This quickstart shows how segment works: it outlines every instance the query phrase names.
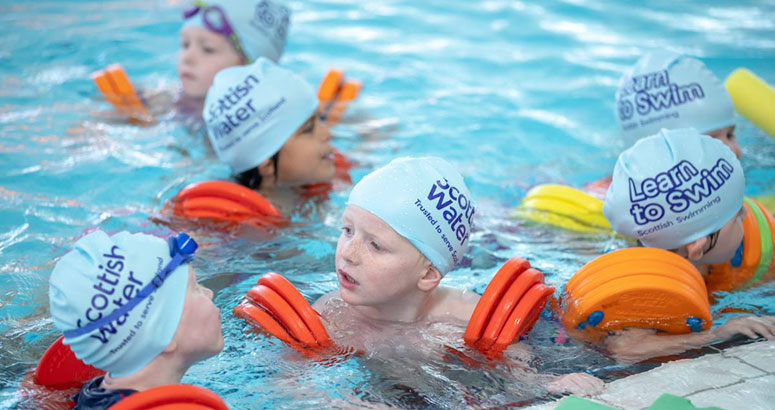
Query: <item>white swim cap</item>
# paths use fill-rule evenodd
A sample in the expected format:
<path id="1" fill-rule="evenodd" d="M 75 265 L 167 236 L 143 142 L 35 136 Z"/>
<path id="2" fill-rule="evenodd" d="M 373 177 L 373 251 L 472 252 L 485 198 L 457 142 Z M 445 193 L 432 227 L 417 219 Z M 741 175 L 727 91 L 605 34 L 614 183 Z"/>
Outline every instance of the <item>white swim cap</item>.
<path id="1" fill-rule="evenodd" d="M 277 62 L 283 53 L 290 21 L 291 12 L 286 6 L 276 0 L 263 0 L 259 1 L 241 0 L 212 0 L 205 2 L 191 1 L 184 9 L 184 27 L 191 25 L 203 27 L 227 37 L 228 27 L 232 29 L 236 35 L 240 46 L 251 63 L 260 57 L 264 57 Z"/>
<path id="2" fill-rule="evenodd" d="M 162 280 L 156 276 L 165 274 L 163 269 L 172 260 L 168 241 L 149 235 L 122 232 L 110 237 L 103 231 L 95 231 L 77 241 L 73 249 L 58 261 L 51 275 L 49 297 L 51 314 L 56 327 L 65 334 L 64 341 L 78 358 L 117 377 L 127 376 L 141 369 L 149 363 L 169 345 L 176 331 L 182 314 L 189 277 L 187 265 L 178 265 Z M 134 303 L 139 303 L 113 321 L 108 317 L 121 307 L 129 307 Z M 152 293 L 133 302 L 144 288 Z"/>
<path id="3" fill-rule="evenodd" d="M 302 78 L 264 58 L 260 58 L 250 65 L 230 67 L 222 70 L 215 76 L 213 84 L 208 91 L 205 101 L 203 113 L 211 143 L 220 160 L 228 164 L 234 173 L 238 174 L 254 167 L 273 156 L 302 124 L 317 110 L 318 102 L 312 87 Z"/>
<path id="4" fill-rule="evenodd" d="M 377 216 L 410 242 L 444 275 L 458 263 L 465 253 L 472 228 L 472 222 L 475 211 L 475 204 L 463 179 L 459 172 L 447 162 L 437 157 L 425 157 L 417 158 L 406 157 L 395 159 L 385 166 L 374 171 L 363 178 L 353 189 L 346 204 L 357 206 Z"/>
<path id="5" fill-rule="evenodd" d="M 742 208 L 745 182 L 742 166 L 732 151 L 721 142 L 691 129 L 663 130 L 658 134 L 642 139 L 619 156 L 603 208 L 604 215 L 618 233 L 638 239 L 647 246 L 665 249 L 675 249 L 718 230 L 732 218 Z"/>
<path id="6" fill-rule="evenodd" d="M 733 125 L 735 120 L 734 107 L 730 97 L 723 84 L 701 61 L 666 50 L 659 50 L 645 55 L 623 76 L 616 94 L 616 118 L 626 143 L 630 146 L 641 138 L 655 134 L 661 129 L 694 128 L 703 133 Z"/>

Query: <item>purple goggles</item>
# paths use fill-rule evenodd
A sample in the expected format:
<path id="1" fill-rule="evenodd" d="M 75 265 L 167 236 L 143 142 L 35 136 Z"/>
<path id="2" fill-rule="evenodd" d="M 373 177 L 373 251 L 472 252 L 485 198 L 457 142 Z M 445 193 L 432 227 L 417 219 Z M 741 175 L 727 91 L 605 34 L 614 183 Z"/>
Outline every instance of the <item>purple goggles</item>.
<path id="1" fill-rule="evenodd" d="M 236 33 L 233 29 L 227 18 L 223 8 L 217 5 L 211 5 L 199 0 L 190 1 L 183 11 L 183 18 L 186 20 L 195 16 L 201 11 L 204 25 L 209 30 L 224 36 L 230 41 L 235 49 L 249 62 L 250 60 L 246 54 Z"/>

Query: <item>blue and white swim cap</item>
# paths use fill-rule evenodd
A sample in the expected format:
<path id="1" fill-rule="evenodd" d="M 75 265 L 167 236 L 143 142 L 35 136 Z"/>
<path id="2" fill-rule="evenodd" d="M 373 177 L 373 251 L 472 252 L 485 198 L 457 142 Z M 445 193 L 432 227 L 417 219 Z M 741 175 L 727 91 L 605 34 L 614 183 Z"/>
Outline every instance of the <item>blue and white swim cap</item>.
<path id="1" fill-rule="evenodd" d="M 732 101 L 722 82 L 699 60 L 669 51 L 659 50 L 644 55 L 622 78 L 616 94 L 616 118 L 626 143 L 629 147 L 641 138 L 655 134 L 661 129 L 694 128 L 701 133 L 705 133 L 735 124 L 735 113 Z"/>
<path id="2" fill-rule="evenodd" d="M 142 288 L 149 284 L 171 259 L 167 241 L 150 235 L 122 232 L 109 237 L 104 231 L 95 231 L 77 241 L 73 249 L 58 261 L 51 275 L 49 297 L 51 314 L 56 327 L 65 334 L 64 341 L 79 359 L 109 373 L 114 377 L 122 377 L 137 372 L 149 363 L 169 345 L 175 333 L 182 314 L 189 277 L 187 265 L 178 266 L 157 289 L 126 314 L 87 333 L 69 338 L 68 333 L 83 327 L 106 316 L 135 297 Z"/>
<path id="3" fill-rule="evenodd" d="M 260 58 L 250 65 L 230 67 L 222 70 L 215 76 L 213 84 L 206 95 L 203 113 L 210 141 L 219 159 L 229 165 L 234 173 L 238 174 L 254 167 L 273 156 L 305 121 L 316 111 L 318 103 L 315 93 L 311 86 L 302 78 L 264 58 Z"/>
<path id="4" fill-rule="evenodd" d="M 210 29 L 221 35 L 225 35 L 225 26 L 221 18 L 225 17 L 229 26 L 233 29 L 246 56 L 252 62 L 262 56 L 277 62 L 283 53 L 290 22 L 291 12 L 287 7 L 277 0 L 209 0 L 207 1 L 190 1 L 184 10 L 184 27 L 193 25 Z"/>
<path id="5" fill-rule="evenodd" d="M 403 157 L 394 160 L 364 177 L 351 191 L 347 204 L 357 206 L 377 216 L 410 242 L 444 275 L 452 269 L 463 257 L 470 237 L 475 209 L 475 204 L 461 174 L 449 163 L 437 157 L 423 157 L 419 158 Z"/>
<path id="6" fill-rule="evenodd" d="M 658 134 L 642 139 L 619 156 L 603 208 L 604 215 L 618 233 L 639 239 L 646 246 L 667 249 L 674 249 L 717 231 L 733 217 L 743 206 L 745 180 L 742 167 L 735 155 L 722 142 L 700 133 L 693 129 L 662 130 Z"/>

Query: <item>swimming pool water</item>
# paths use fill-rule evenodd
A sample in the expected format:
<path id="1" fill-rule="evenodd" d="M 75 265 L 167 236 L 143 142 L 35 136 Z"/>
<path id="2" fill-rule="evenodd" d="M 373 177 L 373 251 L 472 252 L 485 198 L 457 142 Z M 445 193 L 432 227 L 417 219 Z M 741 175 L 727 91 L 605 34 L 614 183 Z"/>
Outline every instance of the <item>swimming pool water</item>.
<path id="1" fill-rule="evenodd" d="M 330 1 L 289 1 L 294 14 L 283 63 L 315 85 L 329 67 L 341 67 L 364 88 L 347 121 L 334 129 L 336 146 L 360 164 L 351 173 L 355 182 L 372 169 L 399 155 L 438 155 L 460 168 L 480 206 L 468 258 L 444 280 L 446 284 L 482 291 L 498 267 L 512 255 L 527 257 L 558 289 L 583 264 L 603 252 L 627 243 L 604 235 L 585 235 L 513 221 L 506 214 L 535 183 L 558 182 L 577 186 L 610 173 L 623 145 L 617 138 L 612 97 L 621 74 L 647 49 L 666 46 L 701 58 L 722 79 L 737 66 L 745 66 L 772 84 L 775 80 L 775 1 L 668 2 L 633 4 L 611 1 L 589 2 L 574 0 L 539 2 L 392 1 L 388 2 Z M 0 304 L 0 408 L 27 408 L 32 405 L 16 394 L 21 379 L 57 335 L 48 313 L 48 278 L 55 262 L 83 232 L 96 226 L 111 232 L 125 229 L 164 234 L 170 229 L 153 222 L 163 203 L 189 182 L 229 176 L 205 145 L 202 133 L 173 119 L 142 128 L 119 120 L 99 97 L 88 74 L 116 61 L 124 65 L 134 82 L 146 88 L 175 88 L 180 8 L 179 1 L 96 1 L 0 2 Z M 292 212 L 293 226 L 258 241 L 203 230 L 196 233 L 205 243 L 195 265 L 203 282 L 216 291 L 215 303 L 221 308 L 227 345 L 222 355 L 194 367 L 183 381 L 215 389 L 234 408 L 335 406 L 353 399 L 411 407 L 457 408 L 529 403 L 545 395 L 534 376 L 505 367 L 473 368 L 450 357 L 420 360 L 410 354 L 387 361 L 374 357 L 351 358 L 336 364 L 303 361 L 283 346 L 250 332 L 230 311 L 262 272 L 276 271 L 288 276 L 310 301 L 336 287 L 333 260 L 339 220 L 347 194 L 347 190 L 299 203 Z M 606 378 L 638 370 L 617 365 L 593 349 L 572 343 L 554 344 L 557 323 L 544 318 L 529 339 L 537 358 L 531 364 L 544 372 L 596 370 Z M 775 142 L 741 118 L 738 132 L 749 195 L 775 195 Z M 728 307 L 775 315 L 773 283 L 752 290 L 724 295 L 713 309 L 716 320 L 729 318 Z"/>

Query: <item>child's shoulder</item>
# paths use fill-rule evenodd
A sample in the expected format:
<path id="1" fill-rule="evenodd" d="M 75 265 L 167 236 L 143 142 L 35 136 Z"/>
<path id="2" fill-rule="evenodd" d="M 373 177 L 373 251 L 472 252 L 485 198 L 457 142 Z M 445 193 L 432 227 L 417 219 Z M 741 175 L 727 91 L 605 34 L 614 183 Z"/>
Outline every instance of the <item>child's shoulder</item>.
<path id="1" fill-rule="evenodd" d="M 471 316 L 480 298 L 480 296 L 473 291 L 446 286 L 440 286 L 434 291 L 433 300 L 429 312 L 429 317 L 442 320 L 453 320 L 467 323 Z"/>

